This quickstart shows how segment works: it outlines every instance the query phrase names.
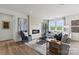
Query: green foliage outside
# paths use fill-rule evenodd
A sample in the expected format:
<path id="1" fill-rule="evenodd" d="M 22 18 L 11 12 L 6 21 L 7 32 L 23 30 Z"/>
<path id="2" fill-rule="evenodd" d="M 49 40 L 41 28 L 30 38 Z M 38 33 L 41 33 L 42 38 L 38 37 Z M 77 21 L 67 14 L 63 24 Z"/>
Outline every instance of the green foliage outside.
<path id="1" fill-rule="evenodd" d="M 55 28 L 57 28 L 57 30 L 62 30 L 62 28 L 63 27 L 59 26 Z"/>
<path id="2" fill-rule="evenodd" d="M 50 26 L 50 29 L 53 30 L 57 29 L 58 30 L 62 30 L 63 27 L 61 26 L 54 27 L 56 26 Z"/>
<path id="3" fill-rule="evenodd" d="M 52 30 L 55 30 L 56 27 L 54 26 L 50 26 L 51 31 Z"/>

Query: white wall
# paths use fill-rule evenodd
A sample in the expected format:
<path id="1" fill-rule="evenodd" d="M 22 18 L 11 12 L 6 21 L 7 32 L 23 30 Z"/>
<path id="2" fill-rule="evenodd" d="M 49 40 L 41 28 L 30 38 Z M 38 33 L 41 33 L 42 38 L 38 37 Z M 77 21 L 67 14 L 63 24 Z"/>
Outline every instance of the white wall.
<path id="1" fill-rule="evenodd" d="M 0 29 L 0 34 L 3 34 L 0 36 L 0 40 L 14 39 L 15 41 L 20 41 L 22 39 L 18 36 L 18 24 L 17 21 L 18 21 L 18 17 L 26 18 L 27 19 L 27 16 L 23 14 L 12 11 L 11 10 L 6 10 L 6 9 L 0 9 L 0 13 L 4 14 L 3 16 L 5 15 L 6 17 L 4 17 L 4 19 L 5 21 L 10 21 L 11 23 L 10 23 L 10 27 L 12 28 L 10 30 L 2 30 L 2 29 Z M 38 17 L 34 17 L 32 16 L 30 17 L 30 33 L 32 36 L 33 39 L 37 38 L 41 36 L 41 23 L 42 23 L 42 19 L 39 18 Z M 37 34 L 32 34 L 32 31 L 33 29 L 39 29 L 40 30 L 40 33 Z M 7 15 L 13 15 L 10 17 L 10 16 L 7 16 Z M 3 21 L 3 19 L 2 20 L 0 20 L 0 22 Z M 0 25 L 0 27 L 3 25 Z M 6 14 L 6 15 L 5 14 Z M 1 23 L 0 24 L 1 24 Z"/>
<path id="2" fill-rule="evenodd" d="M 41 37 L 41 24 L 43 20 L 37 17 L 30 16 L 30 34 L 31 34 L 33 39 Z M 40 31 L 40 33 L 36 34 L 32 34 L 32 30 L 35 29 L 39 29 Z"/>
<path id="3" fill-rule="evenodd" d="M 75 14 L 75 15 L 66 16 L 66 25 L 69 25 L 69 29 L 66 30 L 71 32 L 71 34 L 72 40 L 76 40 L 79 41 L 79 33 L 72 33 L 71 30 L 71 20 L 79 20 L 79 14 Z"/>
<path id="4" fill-rule="evenodd" d="M 14 39 L 16 41 L 20 41 L 21 40 L 19 36 L 18 38 L 18 24 L 17 23 L 18 17 L 26 18 L 27 20 L 27 16 L 24 14 L 15 12 L 10 10 L 4 9 L 0 9 L 0 40 L 5 40 Z M 8 30 L 9 29 L 4 30 L 6 29 L 2 29 L 2 21 L 9 21 L 10 23 L 10 29 Z"/>
<path id="5" fill-rule="evenodd" d="M 5 40 L 14 38 L 13 37 L 13 33 L 12 35 L 13 29 L 13 24 L 11 20 L 12 20 L 12 16 L 4 14 L 0 14 L 0 40 Z M 10 28 L 8 29 L 3 29 L 3 24 L 2 23 L 3 21 L 7 21 L 10 22 Z"/>

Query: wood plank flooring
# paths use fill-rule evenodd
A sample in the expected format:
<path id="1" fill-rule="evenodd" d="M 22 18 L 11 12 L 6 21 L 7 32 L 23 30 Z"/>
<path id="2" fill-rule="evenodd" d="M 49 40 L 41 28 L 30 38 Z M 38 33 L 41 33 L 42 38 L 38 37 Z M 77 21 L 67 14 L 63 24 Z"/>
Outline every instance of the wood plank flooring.
<path id="1" fill-rule="evenodd" d="M 79 55 L 79 48 L 78 44 L 79 46 L 79 41 L 71 41 L 70 50 L 69 51 L 69 55 Z"/>
<path id="2" fill-rule="evenodd" d="M 30 47 L 29 47 L 23 43 L 21 42 L 16 42 L 12 40 L 9 40 L 5 41 L 0 41 L 0 55 L 39 55 L 39 53 L 35 50 Z"/>

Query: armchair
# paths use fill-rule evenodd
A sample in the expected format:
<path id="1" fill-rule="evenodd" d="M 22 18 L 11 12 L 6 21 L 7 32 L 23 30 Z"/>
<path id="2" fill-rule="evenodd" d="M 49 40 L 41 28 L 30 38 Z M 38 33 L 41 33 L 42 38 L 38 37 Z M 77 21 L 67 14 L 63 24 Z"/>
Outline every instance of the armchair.
<path id="1" fill-rule="evenodd" d="M 66 34 L 65 34 L 62 39 L 61 41 L 63 42 L 61 45 L 61 55 L 68 55 L 70 46 L 70 43 L 71 39 L 67 37 L 69 36 Z"/>
<path id="2" fill-rule="evenodd" d="M 28 41 L 28 37 L 26 36 L 25 35 L 22 30 L 21 32 L 20 30 L 21 39 L 22 37 L 22 42 L 27 42 Z"/>

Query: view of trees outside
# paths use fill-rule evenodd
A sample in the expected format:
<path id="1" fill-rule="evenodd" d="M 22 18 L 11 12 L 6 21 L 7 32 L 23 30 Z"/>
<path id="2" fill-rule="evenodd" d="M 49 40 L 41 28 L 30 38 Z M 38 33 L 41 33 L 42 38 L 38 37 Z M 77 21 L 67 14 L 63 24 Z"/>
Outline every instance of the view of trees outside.
<path id="1" fill-rule="evenodd" d="M 49 29 L 52 30 L 63 30 L 64 28 L 64 20 L 50 20 L 49 23 Z"/>

